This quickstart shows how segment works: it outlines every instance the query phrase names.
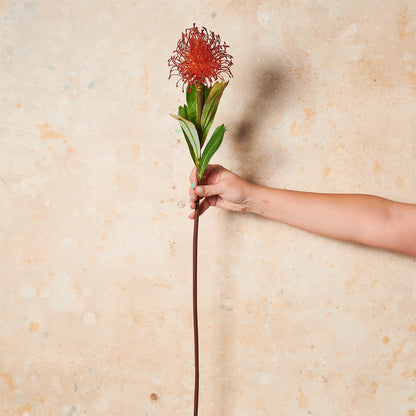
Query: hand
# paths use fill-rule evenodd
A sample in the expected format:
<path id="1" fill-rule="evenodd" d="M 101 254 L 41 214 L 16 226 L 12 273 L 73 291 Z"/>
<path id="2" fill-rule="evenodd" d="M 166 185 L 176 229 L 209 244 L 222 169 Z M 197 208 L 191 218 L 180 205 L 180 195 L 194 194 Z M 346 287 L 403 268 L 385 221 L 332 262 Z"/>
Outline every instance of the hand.
<path id="1" fill-rule="evenodd" d="M 249 195 L 249 191 L 252 185 L 237 175 L 219 165 L 208 165 L 201 181 L 201 184 L 195 187 L 197 181 L 196 168 L 193 169 L 189 179 L 192 184 L 189 192 L 191 200 L 190 207 L 194 210 L 196 206 L 196 199 L 200 197 L 199 214 L 205 212 L 210 206 L 214 206 L 230 210 L 243 212 L 247 211 L 247 206 Z M 189 218 L 193 219 L 196 212 L 192 212 Z"/>

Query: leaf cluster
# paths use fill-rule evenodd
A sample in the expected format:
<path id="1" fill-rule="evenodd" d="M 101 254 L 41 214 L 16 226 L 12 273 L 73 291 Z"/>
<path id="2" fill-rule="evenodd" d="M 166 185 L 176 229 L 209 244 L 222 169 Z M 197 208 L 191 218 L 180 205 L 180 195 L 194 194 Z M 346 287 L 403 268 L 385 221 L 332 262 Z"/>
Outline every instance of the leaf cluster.
<path id="1" fill-rule="evenodd" d="M 202 178 L 204 172 L 211 158 L 221 145 L 226 129 L 223 123 L 215 129 L 211 137 L 205 145 L 205 143 L 214 120 L 222 94 L 229 82 L 217 82 L 211 87 L 202 86 L 202 91 L 199 96 L 202 101 L 201 106 L 202 109 L 199 124 L 198 121 L 198 94 L 197 89 L 195 85 L 188 89 L 186 95 L 186 104 L 178 108 L 178 115 L 170 115 L 178 120 L 188 146 L 190 154 L 194 163 L 197 167 L 197 171 L 198 181 Z"/>

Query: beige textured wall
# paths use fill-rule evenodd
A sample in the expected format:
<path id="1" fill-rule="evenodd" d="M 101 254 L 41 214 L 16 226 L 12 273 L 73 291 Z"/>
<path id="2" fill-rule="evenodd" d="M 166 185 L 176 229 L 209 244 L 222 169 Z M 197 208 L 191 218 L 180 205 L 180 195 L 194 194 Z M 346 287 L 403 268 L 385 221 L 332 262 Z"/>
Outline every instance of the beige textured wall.
<path id="1" fill-rule="evenodd" d="M 0 9 L 0 414 L 25 416 L 138 415 L 142 416 L 191 415 L 193 394 L 193 354 L 191 300 L 191 257 L 192 223 L 188 218 L 188 176 L 192 165 L 176 122 L 168 116 L 185 98 L 168 78 L 167 62 L 182 31 L 194 22 L 220 34 L 234 57 L 233 78 L 224 95 L 215 123 L 227 124 L 226 140 L 213 160 L 259 183 L 294 189 L 328 192 L 365 192 L 416 204 L 416 1 L 323 1 L 212 1 L 1 0 Z M 251 215 L 238 215 L 212 209 L 200 221 L 200 258 L 201 416 L 416 415 L 416 261 L 410 257 L 319 237 Z"/>

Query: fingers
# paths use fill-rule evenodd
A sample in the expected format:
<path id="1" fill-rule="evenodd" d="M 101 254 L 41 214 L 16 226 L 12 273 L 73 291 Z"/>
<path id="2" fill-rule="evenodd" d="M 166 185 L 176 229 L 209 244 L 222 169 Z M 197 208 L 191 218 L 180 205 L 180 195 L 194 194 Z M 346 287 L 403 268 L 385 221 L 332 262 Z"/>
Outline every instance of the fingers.
<path id="1" fill-rule="evenodd" d="M 199 206 L 198 211 L 200 216 L 212 205 L 212 201 L 216 200 L 216 196 L 209 197 L 208 195 L 204 198 L 200 198 L 205 192 L 207 194 L 213 191 L 208 190 L 207 192 L 206 188 L 212 188 L 212 186 L 199 186 L 195 188 L 190 187 L 190 209 L 195 210 L 196 206 L 196 201 L 199 199 Z M 188 217 L 192 219 L 196 216 L 194 211 Z M 214 204 L 215 206 L 215 201 Z"/>
<path id="2" fill-rule="evenodd" d="M 201 215 L 211 206 L 209 197 L 201 201 L 198 208 L 198 214 Z M 189 216 L 190 219 L 194 219 L 195 217 L 195 211 L 196 205 L 195 203 L 191 203 L 191 207 L 193 210 Z"/>
<path id="3" fill-rule="evenodd" d="M 200 213 L 201 215 L 210 205 L 214 205 L 211 202 L 216 200 L 216 196 L 221 193 L 223 186 L 219 184 L 207 185 L 198 185 L 197 187 L 192 183 L 189 191 L 190 199 L 190 208 L 195 209 L 197 200 L 200 199 Z"/>
<path id="4" fill-rule="evenodd" d="M 201 202 L 198 209 L 199 215 L 202 215 L 211 205 L 211 198 L 206 198 L 201 201 Z"/>
<path id="5" fill-rule="evenodd" d="M 200 185 L 195 188 L 195 193 L 200 197 L 208 197 L 218 195 L 223 191 L 223 186 L 220 182 L 215 184 L 209 185 Z"/>
<path id="6" fill-rule="evenodd" d="M 197 182 L 196 167 L 193 167 L 193 168 L 190 175 L 189 179 L 191 183 L 191 185 L 193 188 Z M 193 183 L 193 186 L 192 185 Z"/>
<path id="7" fill-rule="evenodd" d="M 219 172 L 222 167 L 219 165 L 208 165 L 206 169 L 202 179 L 198 185 L 197 173 L 196 172 L 196 166 L 192 170 L 189 179 L 191 183 L 189 191 L 190 201 L 190 207 L 193 211 L 196 206 L 196 201 L 200 198 L 199 215 L 206 211 L 212 204 L 210 200 L 217 198 L 208 198 L 215 196 L 219 194 L 221 190 L 221 185 L 217 184 L 206 185 L 207 181 L 217 180 Z M 195 214 L 192 212 L 189 217 L 189 218 L 193 219 Z"/>
<path id="8" fill-rule="evenodd" d="M 198 196 L 195 190 L 195 183 L 193 182 L 191 182 L 191 186 L 189 190 L 189 195 L 191 203 L 191 209 L 193 209 L 195 208 L 195 204 L 198 198 Z"/>
<path id="9" fill-rule="evenodd" d="M 196 168 L 195 166 L 192 170 L 192 171 L 189 178 L 191 185 L 190 189 L 189 190 L 189 194 L 191 202 L 191 208 L 194 209 L 195 207 L 195 203 L 198 198 L 198 196 L 195 191 L 196 184 L 198 183 L 196 172 Z"/>

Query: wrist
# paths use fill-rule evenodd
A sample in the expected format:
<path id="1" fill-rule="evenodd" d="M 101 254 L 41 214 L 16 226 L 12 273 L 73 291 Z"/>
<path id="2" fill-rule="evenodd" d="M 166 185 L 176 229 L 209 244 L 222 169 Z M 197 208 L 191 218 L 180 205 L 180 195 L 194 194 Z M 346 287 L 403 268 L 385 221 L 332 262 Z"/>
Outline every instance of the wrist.
<path id="1" fill-rule="evenodd" d="M 262 198 L 261 196 L 263 187 L 255 184 L 249 183 L 247 191 L 246 212 L 247 212 L 259 215 L 263 215 L 264 211 L 264 207 L 262 205 Z"/>

